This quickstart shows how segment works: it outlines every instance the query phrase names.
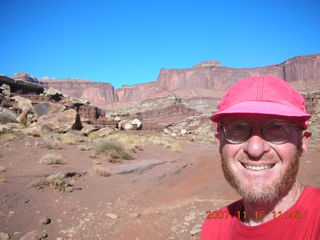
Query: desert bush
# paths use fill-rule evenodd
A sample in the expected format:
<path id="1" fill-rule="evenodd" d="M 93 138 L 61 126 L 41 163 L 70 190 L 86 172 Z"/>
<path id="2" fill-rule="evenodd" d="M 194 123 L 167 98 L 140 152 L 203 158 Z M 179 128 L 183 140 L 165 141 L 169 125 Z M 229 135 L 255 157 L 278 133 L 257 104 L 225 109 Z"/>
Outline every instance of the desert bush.
<path id="1" fill-rule="evenodd" d="M 65 133 L 67 134 L 62 134 L 60 137 L 61 141 L 65 144 L 69 144 L 72 145 L 76 144 L 76 143 L 81 141 L 80 137 L 75 135 L 71 133 Z"/>
<path id="2" fill-rule="evenodd" d="M 41 145 L 41 148 L 49 149 L 52 150 L 52 149 L 57 150 L 63 149 L 63 148 L 57 140 L 50 139 L 46 139 L 46 141 L 45 139 Z"/>
<path id="3" fill-rule="evenodd" d="M 40 162 L 38 163 L 51 165 L 56 164 L 64 164 L 64 163 L 63 159 L 61 155 L 49 154 L 47 154 L 43 156 L 39 161 Z"/>
<path id="4" fill-rule="evenodd" d="M 48 176 L 48 177 L 41 179 L 38 181 L 32 184 L 31 187 L 34 187 L 38 189 L 42 189 L 45 187 L 49 187 L 55 190 L 65 192 L 65 191 L 69 191 L 69 192 L 73 191 L 73 185 L 66 181 L 65 180 L 65 174 L 59 173 L 55 174 L 53 174 Z"/>
<path id="5" fill-rule="evenodd" d="M 107 177 L 111 176 L 111 172 L 106 168 L 100 167 L 95 167 L 94 169 L 96 173 L 100 176 Z"/>
<path id="6" fill-rule="evenodd" d="M 131 153 L 127 150 L 126 150 L 122 144 L 118 142 L 106 141 L 101 141 L 96 143 L 95 143 L 93 147 L 92 148 L 92 156 L 94 157 L 102 154 L 107 156 L 108 161 L 113 162 L 117 161 L 117 159 L 122 159 L 129 160 L 133 158 Z"/>
<path id="7" fill-rule="evenodd" d="M 142 133 L 140 132 L 136 134 L 131 134 L 125 133 L 119 132 L 121 133 L 115 133 L 110 135 L 107 139 L 119 142 L 125 145 L 127 149 L 131 150 L 133 152 L 137 152 L 137 149 L 138 150 L 142 151 L 145 144 L 153 144 L 162 146 L 171 150 L 175 152 L 181 153 L 182 152 L 182 148 L 180 144 L 175 140 L 168 136 L 159 134 L 157 133 Z"/>

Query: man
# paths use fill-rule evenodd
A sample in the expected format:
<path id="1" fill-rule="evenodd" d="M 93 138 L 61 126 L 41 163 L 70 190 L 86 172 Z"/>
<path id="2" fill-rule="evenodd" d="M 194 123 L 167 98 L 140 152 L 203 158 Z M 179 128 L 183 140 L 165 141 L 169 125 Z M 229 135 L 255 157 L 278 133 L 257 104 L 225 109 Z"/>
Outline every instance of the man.
<path id="1" fill-rule="evenodd" d="M 217 129 L 216 138 L 220 146 L 221 162 L 225 178 L 236 191 L 241 195 L 242 199 L 220 210 L 209 212 L 202 228 L 201 240 L 224 239 L 270 239 L 275 240 L 282 239 L 320 239 L 320 190 L 310 186 L 304 186 L 296 180 L 300 157 L 306 153 L 311 135 L 307 128 L 310 115 L 306 113 L 303 97 L 285 81 L 272 76 L 259 76 L 242 80 L 234 84 L 226 93 L 218 106 L 218 110 L 210 119 L 217 123 Z"/>

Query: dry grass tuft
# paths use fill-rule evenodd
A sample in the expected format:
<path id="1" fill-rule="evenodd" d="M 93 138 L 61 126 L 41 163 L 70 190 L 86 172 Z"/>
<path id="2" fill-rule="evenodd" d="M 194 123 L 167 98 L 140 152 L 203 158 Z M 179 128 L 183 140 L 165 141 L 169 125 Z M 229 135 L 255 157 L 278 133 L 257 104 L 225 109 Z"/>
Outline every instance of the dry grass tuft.
<path id="1" fill-rule="evenodd" d="M 177 141 L 168 136 L 155 133 L 151 134 L 149 133 L 129 134 L 120 132 L 122 133 L 115 133 L 110 135 L 107 139 L 119 142 L 123 144 L 129 149 L 134 152 L 138 150 L 142 151 L 145 144 L 154 144 L 162 146 L 171 150 L 175 152 L 181 153 L 183 152 L 182 147 Z"/>
<path id="2" fill-rule="evenodd" d="M 54 149 L 55 150 L 59 150 L 63 149 L 63 148 L 57 140 L 50 139 L 46 139 L 41 145 L 41 148 L 49 149 L 50 150 Z"/>
<path id="3" fill-rule="evenodd" d="M 4 133 L 0 134 L 0 140 L 5 141 L 10 141 L 18 139 L 21 139 L 25 137 L 26 136 L 23 132 L 19 131 L 14 131 L 16 132 L 12 132 Z"/>
<path id="4" fill-rule="evenodd" d="M 53 174 L 32 184 L 31 187 L 34 187 L 38 189 L 42 189 L 46 187 L 49 187 L 55 190 L 64 192 L 66 191 L 70 192 L 74 190 L 73 187 L 73 185 L 68 182 L 64 180 L 66 176 L 67 175 L 60 173 L 56 173 L 58 174 Z"/>
<path id="5" fill-rule="evenodd" d="M 132 154 L 127 150 L 126 150 L 122 144 L 118 142 L 106 141 L 101 141 L 96 143 L 95 143 L 92 148 L 92 157 L 95 157 L 102 154 L 107 156 L 107 160 L 111 162 L 117 162 L 121 160 L 119 159 L 123 159 L 128 160 L 133 159 Z"/>
<path id="6" fill-rule="evenodd" d="M 61 155 L 49 154 L 47 154 L 43 156 L 39 161 L 40 162 L 38 163 L 51 165 L 56 164 L 64 164 L 64 163 L 63 159 Z"/>
<path id="7" fill-rule="evenodd" d="M 174 143 L 169 146 L 169 147 L 173 152 L 182 153 L 183 151 L 182 150 L 182 146 L 180 144 Z"/>
<path id="8" fill-rule="evenodd" d="M 109 170 L 109 169 L 101 167 L 95 167 L 94 169 L 96 173 L 100 176 L 104 177 L 108 177 L 112 175 L 110 171 Z"/>

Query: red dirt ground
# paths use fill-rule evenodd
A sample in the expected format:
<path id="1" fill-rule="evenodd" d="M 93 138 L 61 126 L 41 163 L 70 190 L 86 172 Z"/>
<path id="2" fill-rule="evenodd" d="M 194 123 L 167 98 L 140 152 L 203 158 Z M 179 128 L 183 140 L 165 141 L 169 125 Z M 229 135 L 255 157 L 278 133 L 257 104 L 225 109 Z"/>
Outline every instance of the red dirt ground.
<path id="1" fill-rule="evenodd" d="M 91 151 L 80 151 L 76 145 L 66 145 L 60 150 L 53 150 L 45 149 L 35 146 L 36 141 L 41 142 L 41 138 L 26 138 L 9 142 L 4 148 L 4 142 L 0 142 L 0 165 L 5 167 L 6 171 L 0 175 L 6 180 L 0 184 L 0 232 L 8 233 L 12 239 L 19 239 L 24 236 L 28 239 L 25 235 L 32 230 L 34 235 L 48 234 L 46 239 L 62 240 L 69 239 L 81 240 L 86 239 L 94 240 L 103 239 L 139 240 L 150 239 L 154 240 L 173 239 L 199 239 L 199 232 L 191 236 L 191 231 L 200 228 L 208 210 L 219 208 L 234 201 L 239 197 L 223 178 L 217 146 L 186 142 L 182 142 L 183 153 L 176 153 L 157 145 L 145 145 L 144 150 L 134 154 L 134 160 L 124 161 L 119 165 L 146 160 L 165 160 L 166 162 L 144 171 L 105 177 L 100 176 L 94 171 L 93 162 L 98 160 L 89 157 Z M 29 187 L 33 182 L 49 174 L 57 173 L 76 172 L 82 175 L 71 178 L 76 189 L 72 192 L 59 192 L 47 187 L 41 190 Z M 312 148 L 308 155 L 301 159 L 299 178 L 303 184 L 320 188 L 320 173 L 319 150 Z M 67 164 L 61 165 L 44 165 L 37 162 L 45 153 L 56 153 L 62 155 Z M 50 218 L 51 222 L 47 225 L 39 224 L 40 220 L 45 217 Z"/>

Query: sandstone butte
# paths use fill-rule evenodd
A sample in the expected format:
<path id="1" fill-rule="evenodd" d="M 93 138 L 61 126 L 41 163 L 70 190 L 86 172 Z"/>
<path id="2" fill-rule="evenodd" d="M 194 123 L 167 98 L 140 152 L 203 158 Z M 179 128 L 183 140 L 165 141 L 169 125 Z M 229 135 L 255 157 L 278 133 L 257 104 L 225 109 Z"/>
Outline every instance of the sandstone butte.
<path id="1" fill-rule="evenodd" d="M 116 89 L 109 83 L 95 82 L 85 79 L 74 79 L 70 78 L 62 79 L 57 79 L 47 78 L 38 79 L 25 73 L 19 73 L 12 76 L 16 79 L 20 79 L 35 83 L 41 84 L 45 88 L 52 87 L 68 95 L 87 99 L 101 108 L 105 110 L 114 110 L 124 108 L 131 107 L 145 100 L 153 99 L 167 96 L 170 94 L 174 94 L 180 98 L 188 100 L 193 99 L 219 99 L 228 87 L 233 83 L 241 79 L 256 75 L 273 75 L 281 78 L 287 81 L 301 91 L 309 91 L 319 88 L 320 72 L 320 54 L 314 54 L 310 55 L 300 56 L 289 59 L 282 63 L 268 66 L 252 68 L 235 68 L 220 66 L 219 61 L 206 61 L 198 64 L 191 68 L 181 69 L 161 69 L 157 80 L 155 81 L 130 86 L 125 85 L 120 88 Z"/>

